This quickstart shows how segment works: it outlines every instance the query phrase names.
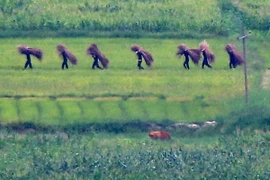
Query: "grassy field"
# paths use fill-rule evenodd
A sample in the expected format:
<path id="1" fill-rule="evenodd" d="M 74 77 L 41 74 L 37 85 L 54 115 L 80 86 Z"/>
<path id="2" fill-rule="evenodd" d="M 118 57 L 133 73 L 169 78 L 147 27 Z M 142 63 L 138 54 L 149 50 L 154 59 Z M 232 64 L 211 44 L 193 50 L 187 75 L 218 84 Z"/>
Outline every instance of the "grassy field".
<path id="1" fill-rule="evenodd" d="M 169 141 L 154 141 L 148 138 L 146 133 L 117 134 L 99 133 L 89 133 L 84 135 L 78 134 L 67 134 L 62 132 L 50 133 L 41 133 L 31 132 L 17 133 L 0 130 L 0 147 L 1 153 L 0 176 L 2 180 L 9 179 L 191 179 L 235 179 L 270 179 L 269 171 L 270 165 L 266 159 L 270 157 L 269 144 L 269 133 L 258 132 L 253 135 L 239 133 L 228 136 L 212 137 L 188 137 L 184 138 L 179 134 L 173 134 L 174 138 Z"/>
<path id="2" fill-rule="evenodd" d="M 224 0 L 192 1 L 152 0 L 148 1 L 136 0 L 105 0 L 101 1 L 69 0 L 1 0 L 0 5 L 0 151 L 0 179 L 190 179 L 270 179 L 269 149 L 270 135 L 269 87 L 270 77 L 262 77 L 266 69 L 270 68 L 269 53 L 269 0 L 254 1 L 248 0 L 238 1 Z M 229 43 L 235 43 L 241 53 L 241 42 L 237 40 L 241 24 L 248 30 L 252 30 L 252 35 L 247 40 L 247 50 L 249 93 L 249 104 L 245 104 L 243 68 L 229 69 L 228 56 L 224 50 L 224 46 Z M 183 43 L 195 49 L 205 37 L 217 57 L 212 69 L 204 69 L 191 63 L 191 70 L 183 69 L 183 58 L 176 57 L 177 45 Z M 93 59 L 86 55 L 86 48 L 92 43 L 97 43 L 100 49 L 110 60 L 109 70 L 91 70 Z M 34 69 L 22 70 L 26 59 L 17 52 L 17 46 L 21 44 L 42 49 L 44 53 L 43 62 L 32 59 Z M 138 71 L 136 55 L 130 51 L 130 45 L 137 43 L 153 54 L 155 61 L 150 69 L 144 63 L 145 70 Z M 58 43 L 64 43 L 78 59 L 78 66 L 70 65 L 69 70 L 61 70 L 61 61 L 55 49 Z M 155 141 L 149 138 L 147 133 L 151 130 L 167 130 L 173 138 L 167 141 Z M 202 128 L 196 129 L 179 126 L 183 123 L 197 123 Z M 216 120 L 217 127 L 202 126 L 206 120 Z M 160 39 L 150 39 L 156 36 Z"/>
<path id="3" fill-rule="evenodd" d="M 232 40 L 225 39 L 209 39 L 208 41 L 216 55 L 216 61 L 212 69 L 203 69 L 191 63 L 191 71 L 185 70 L 182 65 L 183 59 L 175 56 L 178 44 L 185 43 L 191 47 L 196 48 L 200 41 L 196 40 L 126 39 L 102 39 L 80 38 L 52 39 L 2 39 L 0 47 L 1 61 L 0 73 L 2 78 L 0 80 L 0 98 L 0 107 L 2 123 L 21 122 L 30 122 L 54 124 L 86 123 L 99 122 L 115 122 L 122 121 L 129 122 L 135 120 L 157 122 L 167 121 L 180 122 L 203 121 L 209 119 L 214 119 L 217 115 L 229 113 L 231 109 L 225 102 L 243 95 L 244 89 L 243 72 L 241 67 L 231 70 L 228 66 L 228 56 L 224 50 L 224 46 Z M 266 47 L 261 49 L 263 55 L 253 60 L 257 52 L 248 52 L 250 69 L 249 80 L 249 88 L 254 91 L 258 89 L 261 73 L 259 69 L 263 68 Z M 92 60 L 85 52 L 88 45 L 93 42 L 97 43 L 103 53 L 107 56 L 110 61 L 109 70 L 91 70 Z M 26 44 L 33 47 L 41 48 L 44 52 L 44 58 L 42 62 L 32 58 L 34 69 L 22 71 L 25 61 L 25 56 L 20 55 L 15 48 L 20 44 Z M 135 43 L 140 44 L 153 54 L 155 61 L 152 68 L 145 67 L 145 71 L 139 71 L 136 66 L 136 55 L 130 51 L 130 46 Z M 70 66 L 69 70 L 61 70 L 61 61 L 56 52 L 57 43 L 64 43 L 78 58 L 78 66 Z M 258 42 L 252 42 L 250 46 L 256 46 Z"/>
<path id="4" fill-rule="evenodd" d="M 261 48 L 257 48 L 261 41 L 248 41 L 248 60 L 250 99 L 249 106 L 244 103 L 243 71 L 242 66 L 232 70 L 228 68 L 228 57 L 224 50 L 225 43 L 234 42 L 240 45 L 232 39 L 208 39 L 217 58 L 213 69 L 203 69 L 192 64 L 189 71 L 182 68 L 183 59 L 175 56 L 176 48 L 179 43 L 185 43 L 191 47 L 197 47 L 201 40 L 135 39 L 96 39 L 86 38 L 26 39 L 0 39 L 1 66 L 0 71 L 0 152 L 0 179 L 62 179 L 148 179 L 199 179 L 203 178 L 212 179 L 232 178 L 247 179 L 269 179 L 269 164 L 265 159 L 269 158 L 269 132 L 252 131 L 258 129 L 269 130 L 269 91 L 261 89 L 261 78 L 267 62 L 268 42 Z M 111 62 L 108 70 L 91 70 L 92 59 L 84 53 L 88 45 L 95 41 Z M 19 54 L 16 49 L 18 44 L 24 44 L 44 50 L 44 60 L 40 62 L 33 58 L 34 69 L 22 70 L 26 58 Z M 130 46 L 135 43 L 139 44 L 152 53 L 155 59 L 153 67 L 141 71 L 136 68 L 136 56 L 130 50 Z M 64 43 L 78 58 L 78 66 L 72 66 L 67 70 L 61 70 L 61 61 L 55 50 L 57 43 Z M 207 128 L 194 131 L 186 128 L 166 128 L 171 124 L 182 122 L 202 123 L 207 120 L 216 120 L 218 124 L 217 128 Z M 167 131 L 173 136 L 171 141 L 154 141 L 148 138 L 147 131 L 161 128 Z M 154 125 L 149 128 L 146 124 Z"/>
<path id="5" fill-rule="evenodd" d="M 254 30 L 269 31 L 269 2 L 266 0 L 260 2 L 247 0 L 242 1 L 220 0 L 199 0 L 192 2 L 180 0 L 158 0 L 146 1 L 120 0 L 116 1 L 106 0 L 101 1 L 89 0 L 64 1 L 56 0 L 39 0 L 38 2 L 34 0 L 25 1 L 19 0 L 2 0 L 0 3 L 0 20 L 1 36 L 16 36 L 24 37 L 24 32 L 29 36 L 33 37 L 42 35 L 47 37 L 53 34 L 57 34 L 61 36 L 99 34 L 110 34 L 115 37 L 119 36 L 123 37 L 127 36 L 131 36 L 135 37 L 144 34 L 141 32 L 160 33 L 168 33 L 172 36 L 181 37 L 196 37 L 204 34 L 217 35 L 224 35 L 233 34 L 239 31 L 239 26 L 242 22 L 249 29 Z"/>

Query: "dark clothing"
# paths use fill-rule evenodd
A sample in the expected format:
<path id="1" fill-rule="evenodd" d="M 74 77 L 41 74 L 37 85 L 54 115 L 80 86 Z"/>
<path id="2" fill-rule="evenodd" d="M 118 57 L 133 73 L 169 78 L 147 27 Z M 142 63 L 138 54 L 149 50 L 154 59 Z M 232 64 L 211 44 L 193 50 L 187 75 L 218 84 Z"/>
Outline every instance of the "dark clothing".
<path id="1" fill-rule="evenodd" d="M 138 60 L 138 64 L 137 65 L 140 70 L 143 69 L 145 69 L 141 66 L 142 60 Z"/>
<path id="2" fill-rule="evenodd" d="M 208 59 L 205 51 L 202 51 L 203 57 L 204 58 L 202 64 L 202 69 L 204 69 L 205 64 L 208 68 L 212 68 L 212 66 L 208 63 Z"/>
<path id="3" fill-rule="evenodd" d="M 230 69 L 235 68 L 236 68 L 236 65 L 235 58 L 233 53 L 229 53 L 230 61 L 229 65 Z"/>
<path id="4" fill-rule="evenodd" d="M 185 60 L 183 64 L 184 68 L 186 69 L 190 69 L 189 64 L 189 56 L 187 51 L 184 52 Z"/>
<path id="5" fill-rule="evenodd" d="M 140 51 L 136 51 L 136 53 L 138 60 L 138 64 L 137 65 L 140 70 L 143 69 L 145 69 L 141 66 L 143 55 Z"/>
<path id="6" fill-rule="evenodd" d="M 63 58 L 62 69 L 66 68 L 67 70 L 68 68 L 68 60 L 67 56 L 65 52 L 62 52 L 61 54 Z"/>
<path id="7" fill-rule="evenodd" d="M 32 66 L 30 54 L 28 54 L 30 53 L 26 54 L 26 58 L 27 60 L 25 64 L 24 69 L 25 69 L 29 66 L 32 70 L 33 67 Z"/>
<path id="8" fill-rule="evenodd" d="M 92 69 L 95 69 L 96 66 L 98 69 L 104 69 L 100 67 L 98 63 L 98 59 L 99 60 L 97 56 L 92 55 L 92 56 L 94 60 L 94 61 L 92 65 Z"/>

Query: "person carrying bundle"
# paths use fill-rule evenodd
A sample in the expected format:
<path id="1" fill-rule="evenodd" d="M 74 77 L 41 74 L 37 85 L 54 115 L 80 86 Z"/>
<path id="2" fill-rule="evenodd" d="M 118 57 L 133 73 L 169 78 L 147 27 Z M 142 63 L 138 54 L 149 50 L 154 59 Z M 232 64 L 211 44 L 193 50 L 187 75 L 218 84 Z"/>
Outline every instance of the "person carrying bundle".
<path id="1" fill-rule="evenodd" d="M 59 54 L 59 57 L 60 55 L 63 59 L 63 62 L 61 67 L 64 71 L 65 68 L 68 69 L 68 60 L 74 65 L 78 64 L 77 63 L 77 59 L 64 45 L 60 44 L 57 45 L 57 50 Z"/>
<path id="2" fill-rule="evenodd" d="M 185 44 L 181 44 L 179 45 L 178 46 L 178 50 L 176 54 L 176 55 L 180 56 L 184 55 L 185 56 L 185 60 L 183 64 L 184 68 L 189 70 L 190 69 L 189 64 L 189 57 L 191 58 L 194 64 L 198 64 L 200 59 L 200 50 L 198 49 L 189 49 Z"/>
<path id="3" fill-rule="evenodd" d="M 139 70 L 145 69 L 142 66 L 142 59 L 144 59 L 146 64 L 146 65 L 150 67 L 152 64 L 154 60 L 151 54 L 151 53 L 148 52 L 138 45 L 133 45 L 132 47 L 131 45 L 131 50 L 136 53 L 138 61 L 137 66 Z"/>
<path id="4" fill-rule="evenodd" d="M 230 69 L 235 68 L 239 65 L 242 65 L 244 63 L 244 59 L 243 58 L 237 50 L 235 45 L 233 44 L 227 44 L 225 47 L 225 51 L 228 53 L 229 57 L 229 62 L 230 60 L 229 65 Z"/>
<path id="5" fill-rule="evenodd" d="M 109 60 L 104 56 L 106 55 L 102 54 L 95 43 L 91 44 L 87 49 L 87 54 L 91 56 L 92 56 L 93 60 L 94 60 L 92 65 L 92 69 L 95 69 L 97 67 L 99 69 L 104 69 L 102 68 L 106 69 L 108 68 Z M 99 66 L 99 61 L 100 61 L 103 67 L 103 68 Z"/>
<path id="6" fill-rule="evenodd" d="M 215 55 L 211 52 L 209 48 L 209 45 L 205 40 L 203 41 L 199 44 L 199 48 L 201 51 L 203 56 L 202 69 L 204 69 L 204 66 L 208 66 L 206 67 L 211 68 L 213 67 L 208 63 L 213 63 L 215 60 Z"/>
<path id="7" fill-rule="evenodd" d="M 37 59 L 41 61 L 42 59 L 43 54 L 42 50 L 35 48 L 31 48 L 27 46 L 20 45 L 18 48 L 19 53 L 22 54 L 26 55 L 26 60 L 27 58 L 24 68 L 25 70 L 28 66 L 31 70 L 33 68 L 31 60 L 31 55 L 35 56 Z"/>

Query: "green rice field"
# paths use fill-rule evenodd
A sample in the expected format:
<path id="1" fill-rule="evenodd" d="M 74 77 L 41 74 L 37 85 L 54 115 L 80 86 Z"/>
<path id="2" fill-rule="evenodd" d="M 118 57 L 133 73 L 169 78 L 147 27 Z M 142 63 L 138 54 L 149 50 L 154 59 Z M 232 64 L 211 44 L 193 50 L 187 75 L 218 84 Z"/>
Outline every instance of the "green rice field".
<path id="1" fill-rule="evenodd" d="M 228 101 L 244 95 L 244 82 L 242 66 L 235 69 L 229 69 L 228 62 L 228 56 L 224 50 L 224 46 L 231 41 L 224 39 L 208 39 L 209 44 L 216 56 L 216 61 L 213 65 L 213 69 L 201 69 L 200 65 L 196 66 L 190 62 L 191 67 L 189 71 L 184 69 L 182 65 L 184 59 L 176 56 L 177 44 L 184 43 L 193 48 L 197 48 L 200 41 L 196 40 L 140 39 L 107 39 L 79 38 L 47 38 L 43 39 L 1 39 L 1 63 L 0 71 L 1 75 L 0 84 L 0 108 L 2 123 L 33 122 L 40 124 L 61 124 L 103 122 L 129 122 L 134 120 L 148 122 L 160 122 L 165 121 L 182 122 L 203 121 L 209 119 L 213 119 L 218 115 L 230 112 L 231 108 L 226 105 Z M 90 43 L 97 43 L 100 49 L 110 61 L 109 68 L 105 70 L 91 70 L 93 60 L 86 53 L 86 49 Z M 22 70 L 26 59 L 16 51 L 19 44 L 26 44 L 31 47 L 41 48 L 44 52 L 44 59 L 40 62 L 33 57 L 32 61 L 34 68 Z M 130 45 L 139 44 L 151 53 L 155 60 L 152 67 L 148 67 L 144 64 L 145 70 L 141 71 L 137 70 L 137 62 L 135 54 L 130 49 Z M 78 59 L 78 65 L 74 66 L 70 64 L 70 68 L 66 70 L 61 69 L 62 60 L 57 56 L 56 46 L 59 42 L 65 44 Z M 265 61 L 263 56 L 259 56 L 259 60 L 250 59 L 249 89 L 253 90 L 257 89 L 261 77 L 260 72 L 252 66 L 260 68 Z M 250 57 L 255 57 L 254 53 L 249 52 Z"/>
<path id="2" fill-rule="evenodd" d="M 88 179 L 99 180 L 110 179 L 117 180 L 160 179 L 164 180 L 179 179 L 216 179 L 263 180 L 270 179 L 269 147 L 270 143 L 270 102 L 270 86 L 269 31 L 270 5 L 269 0 L 254 1 L 250 0 L 200 0 L 194 1 L 172 0 L 105 0 L 101 1 L 89 0 L 1 0 L 0 5 L 0 174 L 0 180 L 21 179 Z M 183 68 L 184 57 L 176 57 L 177 47 L 181 42 L 192 48 L 197 48 L 202 40 L 207 40 L 216 58 L 212 69 L 201 69 L 202 58 L 197 66 L 190 61 L 190 71 Z M 245 98 L 244 67 L 239 65 L 236 69 L 229 69 L 229 57 L 224 48 L 226 44 L 233 43 L 242 55 L 242 42 L 238 40 L 242 27 L 251 35 L 246 40 L 248 94 Z M 109 60 L 109 68 L 105 70 L 91 69 L 93 60 L 85 51 L 91 43 L 96 43 L 101 51 Z M 27 58 L 17 52 L 19 44 L 41 49 L 43 53 L 42 62 L 32 57 L 33 69 L 23 69 Z M 152 68 L 143 63 L 144 70 L 137 70 L 137 56 L 130 49 L 133 44 L 138 44 L 153 55 L 154 61 Z M 69 64 L 69 69 L 61 70 L 62 60 L 55 48 L 60 43 L 65 45 L 78 59 L 78 65 Z M 158 130 L 165 131 L 172 137 L 167 140 L 155 140 L 149 137 L 149 132 Z"/>

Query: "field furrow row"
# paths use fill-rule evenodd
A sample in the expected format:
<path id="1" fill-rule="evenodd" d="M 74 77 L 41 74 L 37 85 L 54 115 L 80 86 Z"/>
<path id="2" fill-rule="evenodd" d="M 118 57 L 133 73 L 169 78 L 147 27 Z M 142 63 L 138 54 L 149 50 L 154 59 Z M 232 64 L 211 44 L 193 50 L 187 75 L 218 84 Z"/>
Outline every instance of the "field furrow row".
<path id="1" fill-rule="evenodd" d="M 200 121 L 213 118 L 220 109 L 216 106 L 211 106 L 201 101 L 180 102 L 176 101 L 156 100 L 130 100 L 122 101 L 118 100 L 116 101 L 104 100 L 100 101 L 90 100 L 61 100 L 39 99 L 0 99 L 0 117 L 1 123 L 32 122 L 39 124 L 51 125 L 56 124 L 61 125 L 76 123 L 97 123 L 128 122 L 136 120 L 153 122 L 172 121 L 179 122 Z"/>

